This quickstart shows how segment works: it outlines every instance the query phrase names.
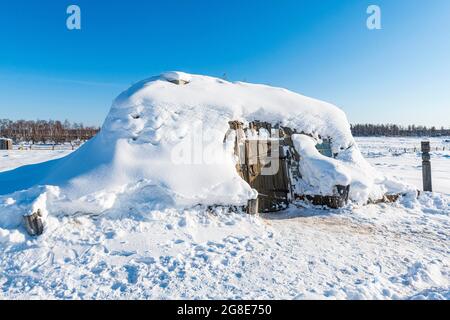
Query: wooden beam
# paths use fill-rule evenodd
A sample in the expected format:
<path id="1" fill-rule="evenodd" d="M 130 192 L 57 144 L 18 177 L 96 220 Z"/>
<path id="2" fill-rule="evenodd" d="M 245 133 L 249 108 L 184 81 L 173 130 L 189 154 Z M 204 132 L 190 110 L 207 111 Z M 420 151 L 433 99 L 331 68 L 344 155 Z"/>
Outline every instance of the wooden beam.
<path id="1" fill-rule="evenodd" d="M 42 235 L 43 231 L 44 231 L 44 227 L 42 219 L 42 215 L 40 210 L 38 210 L 38 211 L 32 214 L 33 215 L 24 216 L 24 225 L 27 231 L 30 236 L 37 236 Z"/>

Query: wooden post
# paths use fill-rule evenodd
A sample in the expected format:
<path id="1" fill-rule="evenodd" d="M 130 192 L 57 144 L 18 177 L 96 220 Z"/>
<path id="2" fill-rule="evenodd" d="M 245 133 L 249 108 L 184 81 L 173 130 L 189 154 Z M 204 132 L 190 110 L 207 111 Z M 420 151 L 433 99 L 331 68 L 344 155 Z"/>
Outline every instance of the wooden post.
<path id="1" fill-rule="evenodd" d="M 32 214 L 33 215 L 24 216 L 24 222 L 25 228 L 30 236 L 38 236 L 42 234 L 44 229 L 44 227 L 42 219 L 42 215 L 40 210 L 38 210 L 38 211 Z"/>
<path id="2" fill-rule="evenodd" d="M 259 201 L 257 197 L 256 199 L 248 200 L 247 213 L 253 215 L 254 215 L 258 214 L 259 208 L 259 204 L 258 206 Z"/>
<path id="3" fill-rule="evenodd" d="M 431 164 L 430 159 L 431 161 L 430 150 L 431 150 L 429 141 L 423 141 L 421 145 L 422 151 L 422 160 L 423 160 L 422 164 L 423 186 L 424 191 L 428 192 L 432 192 L 432 181 L 431 168 Z"/>

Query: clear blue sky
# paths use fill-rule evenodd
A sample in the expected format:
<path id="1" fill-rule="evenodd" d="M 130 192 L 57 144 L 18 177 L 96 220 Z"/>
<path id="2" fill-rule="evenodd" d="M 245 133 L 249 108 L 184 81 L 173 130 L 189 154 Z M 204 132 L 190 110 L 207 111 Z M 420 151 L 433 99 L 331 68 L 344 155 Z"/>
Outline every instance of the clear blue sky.
<path id="1" fill-rule="evenodd" d="M 229 80 L 242 80 L 285 87 L 303 94 L 331 102 L 345 109 L 351 122 L 418 124 L 450 126 L 450 0 L 284 0 L 173 0 L 169 1 L 119 0 L 110 1 L 104 0 L 3 0 L 0 5 L 0 118 L 25 119 L 65 119 L 100 125 L 108 111 L 112 100 L 130 84 L 170 69 L 221 77 L 225 72 Z M 82 12 L 82 31 L 68 31 L 66 27 L 66 8 L 71 4 L 80 5 Z M 382 11 L 382 30 L 371 31 L 366 28 L 366 10 L 369 4 L 378 4 Z"/>

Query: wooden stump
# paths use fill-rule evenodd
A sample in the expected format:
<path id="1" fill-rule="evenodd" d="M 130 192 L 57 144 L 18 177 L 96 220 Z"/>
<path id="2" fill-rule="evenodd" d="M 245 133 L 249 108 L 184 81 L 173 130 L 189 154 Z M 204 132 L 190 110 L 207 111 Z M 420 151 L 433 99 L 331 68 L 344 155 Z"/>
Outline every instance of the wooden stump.
<path id="1" fill-rule="evenodd" d="M 338 209 L 344 207 L 348 203 L 350 188 L 350 186 L 335 186 L 335 194 L 331 196 L 313 195 L 296 195 L 296 200 L 307 201 L 316 206 L 325 206 L 332 209 Z"/>
<path id="2" fill-rule="evenodd" d="M 259 202 L 258 197 L 257 199 L 253 199 L 248 201 L 247 212 L 249 214 L 255 215 L 259 213 Z"/>
<path id="3" fill-rule="evenodd" d="M 28 216 L 24 216 L 24 224 L 27 231 L 30 236 L 38 236 L 43 234 L 44 228 L 42 217 L 42 213 L 39 209 L 38 211 Z"/>

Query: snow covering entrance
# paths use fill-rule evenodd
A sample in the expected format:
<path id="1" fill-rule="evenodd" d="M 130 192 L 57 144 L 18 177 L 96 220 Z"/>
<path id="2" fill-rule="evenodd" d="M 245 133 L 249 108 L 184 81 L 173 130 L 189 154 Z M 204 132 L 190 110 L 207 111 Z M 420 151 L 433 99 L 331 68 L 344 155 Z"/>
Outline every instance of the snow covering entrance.
<path id="1" fill-rule="evenodd" d="M 246 178 L 236 168 L 239 162 L 235 152 L 235 140 L 232 131 L 224 144 L 224 135 L 230 128 L 230 122 L 237 121 L 247 128 L 259 121 L 280 129 L 290 128 L 289 141 L 281 149 L 271 148 L 270 152 L 296 152 L 298 169 L 284 172 L 290 175 L 298 175 L 280 183 L 280 190 L 291 184 L 290 189 L 284 191 L 282 198 L 293 197 L 292 193 L 308 197 L 336 195 L 336 186 L 350 186 L 349 200 L 361 204 L 382 198 L 385 194 L 406 192 L 413 189 L 395 180 L 389 179 L 371 167 L 361 154 L 352 136 L 345 114 L 335 106 L 281 88 L 238 82 L 233 83 L 212 77 L 171 72 L 139 82 L 124 92 L 115 100 L 99 134 L 67 157 L 6 172 L 0 174 L 0 195 L 9 195 L 11 204 L 1 210 L 0 227 L 20 224 L 22 214 L 32 214 L 39 210 L 44 219 L 47 215 L 99 214 L 128 211 L 144 207 L 148 209 L 189 208 L 199 205 L 246 206 L 248 201 L 258 197 L 258 192 L 251 186 L 258 183 Z M 266 149 L 275 142 L 271 130 L 262 126 L 258 128 L 258 136 L 266 135 Z M 315 146 L 328 142 L 332 157 L 322 155 Z M 280 161 L 282 171 L 288 160 Z M 272 194 L 278 196 L 278 190 Z"/>

